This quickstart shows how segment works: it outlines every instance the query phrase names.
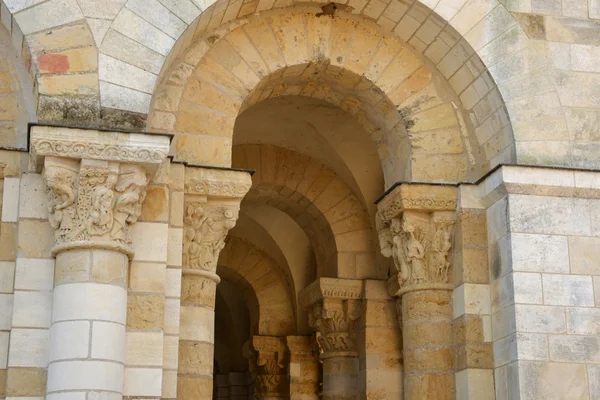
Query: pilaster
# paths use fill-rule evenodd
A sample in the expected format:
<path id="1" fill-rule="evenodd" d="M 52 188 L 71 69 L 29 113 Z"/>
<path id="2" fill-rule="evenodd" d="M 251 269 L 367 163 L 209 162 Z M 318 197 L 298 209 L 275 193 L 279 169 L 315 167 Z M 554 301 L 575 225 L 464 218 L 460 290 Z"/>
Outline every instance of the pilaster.
<path id="1" fill-rule="evenodd" d="M 389 294 L 398 297 L 398 316 L 402 323 L 404 371 L 404 399 L 419 399 L 424 398 L 451 399 L 454 394 L 454 373 L 452 341 L 452 323 L 451 295 L 454 287 L 451 281 L 451 255 L 457 203 L 457 190 L 454 186 L 401 184 L 388 193 L 378 204 L 377 222 L 382 255 L 393 258 L 394 271 L 387 284 Z"/>
<path id="2" fill-rule="evenodd" d="M 214 328 L 214 313 L 216 285 L 221 281 L 216 272 L 219 254 L 225 245 L 226 236 L 237 220 L 241 201 L 251 186 L 251 178 L 249 173 L 245 171 L 196 167 L 186 167 L 184 183 L 184 224 L 180 329 L 178 383 L 177 399 L 212 398 L 213 384 Z"/>

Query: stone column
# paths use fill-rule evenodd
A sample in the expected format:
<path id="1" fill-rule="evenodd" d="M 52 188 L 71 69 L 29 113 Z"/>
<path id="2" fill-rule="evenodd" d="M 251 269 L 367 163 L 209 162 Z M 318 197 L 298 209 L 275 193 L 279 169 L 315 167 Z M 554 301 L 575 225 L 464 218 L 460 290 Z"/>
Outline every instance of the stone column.
<path id="1" fill-rule="evenodd" d="M 223 249 L 228 231 L 235 226 L 239 214 L 240 202 L 251 187 L 251 178 L 249 172 L 244 171 L 195 167 L 185 167 L 185 203 L 183 255 L 178 378 L 177 399 L 184 400 L 207 399 L 212 398 L 213 386 L 214 339 L 214 314 L 216 286 L 221 281 L 216 272 L 219 253 Z"/>
<path id="2" fill-rule="evenodd" d="M 31 129 L 32 167 L 43 168 L 43 175 L 49 194 L 49 220 L 55 232 L 55 244 L 51 253 L 56 257 L 51 331 L 50 336 L 47 399 L 55 399 L 92 393 L 98 396 L 121 396 L 123 391 L 127 302 L 127 278 L 128 262 L 133 256 L 131 245 L 131 229 L 140 214 L 149 177 L 166 158 L 169 148 L 169 137 L 160 135 L 126 134 L 122 133 L 37 126 Z"/>
<path id="3" fill-rule="evenodd" d="M 278 400 L 289 399 L 290 388 L 287 373 L 287 349 L 285 343 L 285 338 L 269 336 L 253 336 L 250 344 L 253 351 L 253 356 L 251 360 L 251 369 L 253 373 L 255 392 L 254 390 L 255 398 L 259 400 Z"/>
<path id="4" fill-rule="evenodd" d="M 328 278 L 320 278 L 301 292 L 299 296 L 299 304 L 308 310 L 310 326 L 317 330 L 317 342 L 321 352 L 320 357 L 323 363 L 323 399 L 329 400 L 352 399 L 360 399 L 359 374 L 359 359 L 355 323 L 361 314 L 361 298 L 363 291 L 363 282 L 359 280 L 352 280 Z"/>
<path id="5" fill-rule="evenodd" d="M 449 186 L 400 184 L 378 203 L 377 221 L 381 248 L 384 256 L 393 258 L 394 268 L 392 275 L 388 280 L 388 290 L 391 295 L 398 297 L 397 306 L 398 316 L 402 326 L 404 365 L 404 396 L 406 400 L 427 398 L 452 399 L 454 394 L 454 367 L 453 362 L 451 297 L 453 286 L 450 280 L 452 238 L 456 216 L 456 188 Z"/>
<path id="6" fill-rule="evenodd" d="M 317 356 L 318 350 L 313 337 L 309 336 L 287 336 L 286 341 L 289 354 L 289 364 L 288 373 L 290 381 L 290 400 L 317 400 L 319 397 L 320 385 L 319 362 Z"/>

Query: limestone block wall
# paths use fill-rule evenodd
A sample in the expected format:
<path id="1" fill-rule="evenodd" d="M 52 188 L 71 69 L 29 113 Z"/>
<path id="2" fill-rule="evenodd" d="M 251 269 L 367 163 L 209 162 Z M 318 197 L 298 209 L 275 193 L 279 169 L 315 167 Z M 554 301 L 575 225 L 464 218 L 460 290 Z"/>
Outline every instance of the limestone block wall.
<path id="1" fill-rule="evenodd" d="M 494 370 L 497 399 L 535 399 L 596 398 L 600 392 L 600 267 L 599 259 L 600 225 L 598 214 L 600 207 L 600 174 L 595 172 L 515 167 L 503 167 L 487 178 L 479 187 L 484 203 L 490 205 L 487 211 L 487 224 L 490 258 L 492 339 L 494 348 Z"/>

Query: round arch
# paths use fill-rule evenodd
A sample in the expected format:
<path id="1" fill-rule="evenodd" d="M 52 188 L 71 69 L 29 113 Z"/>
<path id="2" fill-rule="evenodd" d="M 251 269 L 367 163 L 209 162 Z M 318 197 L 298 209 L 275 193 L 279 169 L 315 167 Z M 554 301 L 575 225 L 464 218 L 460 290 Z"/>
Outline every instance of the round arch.
<path id="1" fill-rule="evenodd" d="M 198 38 L 188 52 L 195 55 L 193 61 L 188 57 L 158 86 L 153 107 L 158 111 L 167 103 L 176 105 L 171 113 L 159 112 L 151 114 L 150 124 L 152 128 L 177 132 L 177 157 L 201 164 L 214 163 L 229 165 L 234 122 L 239 112 L 261 100 L 283 94 L 312 96 L 328 101 L 349 111 L 363 126 L 377 148 L 387 188 L 397 181 L 405 180 L 454 182 L 467 179 L 469 174 L 482 172 L 484 162 L 474 149 L 479 149 L 471 121 L 466 118 L 466 111 L 448 83 L 430 62 L 392 34 L 382 32 L 377 25 L 349 16 L 321 18 L 303 8 L 254 16 L 220 37 Z M 442 164 L 444 168 L 432 168 L 432 158 Z M 176 80 L 182 85 L 178 92 L 171 87 Z"/>
<path id="2" fill-rule="evenodd" d="M 243 202 L 263 202 L 280 209 L 292 217 L 307 233 L 313 244 L 320 276 L 351 278 L 377 278 L 376 253 L 373 239 L 374 235 L 369 215 L 364 206 L 344 181 L 339 178 L 331 169 L 314 159 L 290 150 L 270 145 L 240 145 L 235 147 L 235 162 L 233 166 L 254 169 L 252 188 Z"/>
<path id="3" fill-rule="evenodd" d="M 217 272 L 221 277 L 234 284 L 242 287 L 247 298 L 256 298 L 256 303 L 249 301 L 250 318 L 252 330 L 256 329 L 255 333 L 261 335 L 284 336 L 296 333 L 294 298 L 295 300 L 295 295 L 286 279 L 283 271 L 271 257 L 245 240 L 236 237 L 230 236 L 219 257 Z"/>

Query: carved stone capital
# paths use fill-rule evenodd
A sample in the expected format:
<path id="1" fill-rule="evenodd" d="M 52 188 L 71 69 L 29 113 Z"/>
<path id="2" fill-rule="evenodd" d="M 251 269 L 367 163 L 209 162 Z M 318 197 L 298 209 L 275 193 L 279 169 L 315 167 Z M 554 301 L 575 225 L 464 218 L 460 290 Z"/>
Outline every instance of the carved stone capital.
<path id="1" fill-rule="evenodd" d="M 354 328 L 355 322 L 361 315 L 361 300 L 364 290 L 363 281 L 359 280 L 328 278 L 320 278 L 300 292 L 298 299 L 300 306 L 308 310 L 309 325 L 317 330 L 316 338 L 321 352 L 321 358 L 337 356 L 357 356 L 356 336 Z"/>
<path id="2" fill-rule="evenodd" d="M 321 353 L 321 358 L 338 357 L 353 357 L 358 356 L 358 350 L 356 340 L 355 322 L 360 318 L 361 312 L 361 304 L 360 300 L 350 299 L 345 300 L 341 299 L 326 299 L 315 302 L 308 311 L 309 321 L 309 325 L 317 330 L 317 340 Z"/>
<path id="3" fill-rule="evenodd" d="M 381 252 L 386 257 L 393 257 L 394 269 L 388 281 L 388 290 L 391 295 L 399 296 L 410 291 L 439 289 L 444 290 L 453 290 L 450 282 L 451 252 L 456 214 L 456 188 L 448 186 L 402 184 L 389 193 L 378 205 L 377 221 Z"/>
<path id="4" fill-rule="evenodd" d="M 253 352 L 253 362 L 252 367 L 255 385 L 255 393 L 258 398 L 283 397 L 287 397 L 289 393 L 289 384 L 286 367 L 287 363 L 287 351 L 285 343 L 285 338 L 268 336 L 252 336 L 251 345 Z"/>
<path id="5" fill-rule="evenodd" d="M 238 218 L 241 201 L 251 186 L 251 178 L 248 172 L 236 170 L 216 169 L 197 167 L 186 167 L 185 176 L 185 194 L 183 260 L 184 269 L 203 271 L 215 277 L 220 251 L 224 248 L 228 231 L 234 227 Z"/>
<path id="6" fill-rule="evenodd" d="M 167 156 L 170 140 L 168 136 L 150 135 L 38 126 L 33 126 L 31 134 L 31 148 L 32 162 L 40 168 L 43 159 L 43 174 L 50 199 L 49 204 L 49 222 L 55 230 L 55 246 L 52 251 L 54 255 L 62 251 L 74 248 L 100 248 L 116 250 L 132 256 L 130 230 L 140 214 L 149 180 L 148 168 L 154 172 Z"/>

